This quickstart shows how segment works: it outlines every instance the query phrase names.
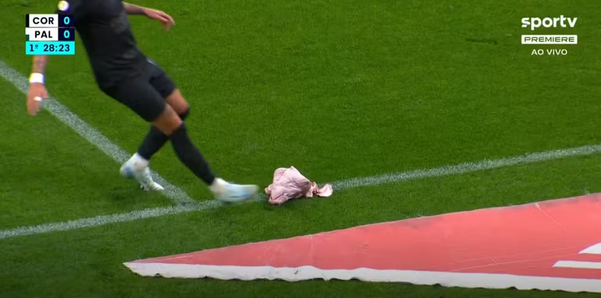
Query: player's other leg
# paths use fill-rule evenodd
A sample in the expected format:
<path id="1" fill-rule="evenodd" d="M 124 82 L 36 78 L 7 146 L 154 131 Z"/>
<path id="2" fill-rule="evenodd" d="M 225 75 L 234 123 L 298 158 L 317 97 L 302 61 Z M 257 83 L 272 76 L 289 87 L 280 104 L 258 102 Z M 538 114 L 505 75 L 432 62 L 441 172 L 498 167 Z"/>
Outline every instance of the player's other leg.
<path id="1" fill-rule="evenodd" d="M 142 79 L 152 86 L 160 95 L 176 112 L 182 120 L 185 120 L 189 113 L 190 106 L 176 87 L 174 82 L 168 76 L 163 69 L 158 66 L 154 61 L 148 59 L 145 65 L 145 71 Z M 135 178 L 134 172 L 136 164 L 148 165 L 151 158 L 156 153 L 168 142 L 169 138 L 153 125 L 151 126 L 135 154 L 121 166 L 121 174 L 128 178 Z M 148 181 L 150 178 L 146 178 L 140 183 L 143 185 L 150 185 L 145 189 L 156 190 L 164 189 L 157 183 Z"/>
<path id="2" fill-rule="evenodd" d="M 130 78 L 121 80 L 115 85 L 100 88 L 104 93 L 124 105 L 144 119 L 147 119 L 148 115 L 159 113 L 164 107 L 165 102 L 156 102 L 156 100 L 145 101 L 147 96 L 156 96 L 156 91 L 149 86 L 147 78 L 140 76 Z M 149 166 L 149 160 L 140 157 L 137 154 L 128 161 L 124 163 L 120 169 L 121 175 L 128 178 L 137 180 L 142 188 L 146 190 L 151 190 L 160 191 L 164 189 L 161 185 L 155 182 L 152 177 Z"/>
<path id="3" fill-rule="evenodd" d="M 122 165 L 120 171 L 123 176 L 129 178 L 135 178 L 140 181 L 141 185 L 148 190 L 163 190 L 163 187 L 157 183 L 153 181 L 151 177 L 145 173 L 143 173 L 136 175 L 136 171 L 139 171 L 137 165 L 141 165 L 144 167 L 143 171 L 149 173 L 148 166 L 149 166 L 149 162 L 153 155 L 157 153 L 169 140 L 168 136 L 163 133 L 153 125 L 151 125 L 150 129 L 139 146 L 137 152 L 127 161 Z M 176 112 L 182 120 L 185 120 L 189 113 L 190 109 L 189 105 L 186 100 L 182 97 L 181 92 L 177 89 L 175 89 L 164 99 Z M 137 179 L 136 177 L 140 177 L 142 179 Z"/>
<path id="4" fill-rule="evenodd" d="M 137 151 L 128 162 L 129 163 L 139 159 L 150 160 L 154 154 L 156 154 L 169 140 L 169 138 L 157 128 L 153 125 L 151 125 L 150 129 L 139 146 Z M 178 89 L 174 89 L 164 100 L 172 107 L 182 120 L 186 119 L 190 112 L 190 108 L 188 103 L 182 96 Z"/>
<path id="5" fill-rule="evenodd" d="M 163 112 L 153 121 L 153 125 L 166 135 L 168 136 L 175 152 L 181 162 L 207 185 L 217 198 L 223 201 L 230 202 L 237 202 L 246 200 L 254 196 L 259 189 L 257 185 L 244 185 L 229 183 L 220 178 L 214 176 L 207 162 L 202 155 L 189 138 L 185 124 L 172 107 L 167 103 Z"/>

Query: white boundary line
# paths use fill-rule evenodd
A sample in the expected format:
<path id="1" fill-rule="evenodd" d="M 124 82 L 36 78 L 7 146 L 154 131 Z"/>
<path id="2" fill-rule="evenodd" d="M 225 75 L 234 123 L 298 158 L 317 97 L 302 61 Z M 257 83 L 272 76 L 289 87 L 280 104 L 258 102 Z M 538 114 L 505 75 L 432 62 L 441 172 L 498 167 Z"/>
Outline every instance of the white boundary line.
<path id="1" fill-rule="evenodd" d="M 560 159 L 565 157 L 580 156 L 601 153 L 601 145 L 589 145 L 580 147 L 533 153 L 513 157 L 498 159 L 488 159 L 477 162 L 464 163 L 460 164 L 444 166 L 439 168 L 425 169 L 367 177 L 352 178 L 347 180 L 332 182 L 334 188 L 341 189 L 351 188 L 363 186 L 370 186 L 401 181 L 424 178 L 460 174 L 483 170 L 544 161 L 549 160 Z"/>
<path id="2" fill-rule="evenodd" d="M 210 209 L 217 207 L 221 204 L 220 201 L 214 200 L 199 203 L 165 207 L 151 208 L 125 213 L 108 215 L 104 215 L 63 222 L 59 222 L 44 224 L 33 226 L 25 226 L 7 230 L 0 231 L 0 239 L 22 236 L 40 234 L 59 231 L 65 231 L 79 229 L 83 228 L 100 226 L 113 223 L 134 221 L 136 220 L 190 212 L 199 210 Z"/>
<path id="3" fill-rule="evenodd" d="M 43 107 L 62 122 L 72 128 L 81 136 L 89 142 L 96 146 L 106 154 L 118 162 L 123 163 L 129 159 L 130 155 L 122 149 L 84 121 L 55 99 L 51 97 L 43 103 Z M 170 183 L 153 171 L 153 178 L 164 187 L 164 194 L 177 204 L 191 203 L 196 202 L 191 198 L 181 189 Z M 13 69 L 0 59 L 0 75 L 15 86 L 26 95 L 28 92 L 29 86 L 28 79 L 18 72 Z"/>
<path id="4" fill-rule="evenodd" d="M 427 178 L 467 173 L 522 164 L 526 164 L 564 158 L 566 157 L 583 156 L 601 153 L 601 144 L 567 149 L 533 153 L 509 158 L 490 160 L 446 166 L 437 168 L 395 173 L 377 176 L 349 179 L 332 183 L 335 190 L 341 190 L 364 186 L 367 186 L 398 182 L 422 178 Z M 64 222 L 51 223 L 34 226 L 27 226 L 4 230 L 0 230 L 0 239 L 59 231 L 65 231 L 98 226 L 119 222 L 127 222 L 145 218 L 150 218 L 195 211 L 207 210 L 219 207 L 225 204 L 215 200 L 189 204 L 183 206 L 154 208 L 119 214 L 105 215 Z M 264 194 L 259 194 L 250 202 L 265 201 L 266 197 Z"/>

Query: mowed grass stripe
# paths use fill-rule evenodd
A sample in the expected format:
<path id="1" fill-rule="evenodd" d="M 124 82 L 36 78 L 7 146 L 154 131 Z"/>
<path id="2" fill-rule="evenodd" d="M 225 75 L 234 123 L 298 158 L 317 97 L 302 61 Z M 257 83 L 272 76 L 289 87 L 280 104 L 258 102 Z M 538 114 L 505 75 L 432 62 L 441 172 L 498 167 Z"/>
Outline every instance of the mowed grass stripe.
<path id="1" fill-rule="evenodd" d="M 601 152 L 601 145 L 590 145 L 580 147 L 533 153 L 507 158 L 493 160 L 489 159 L 477 162 L 457 164 L 435 168 L 395 173 L 369 177 L 347 179 L 332 183 L 336 191 L 365 186 L 371 186 L 417 179 L 461 174 L 522 164 L 527 164 L 570 157 L 591 155 Z M 22 227 L 0 231 L 0 239 L 60 231 L 65 231 L 98 226 L 120 222 L 127 222 L 142 219 L 212 209 L 226 205 L 216 200 L 212 200 L 179 206 L 152 208 L 127 213 L 99 216 L 64 222 L 58 222 L 39 225 Z M 251 202 L 265 201 L 266 197 L 264 194 L 258 194 Z"/>
<path id="2" fill-rule="evenodd" d="M 43 108 L 47 110 L 62 122 L 75 130 L 80 135 L 92 144 L 119 163 L 123 163 L 129 159 L 130 155 L 124 150 L 110 140 L 97 130 L 81 119 L 54 98 L 51 97 L 43 103 Z M 165 188 L 164 193 L 169 198 L 177 204 L 193 203 L 195 201 L 186 194 L 182 189 L 172 184 L 156 173 L 152 172 L 153 178 Z M 13 84 L 21 91 L 26 94 L 28 93 L 28 79 L 2 61 L 0 59 L 0 76 Z"/>

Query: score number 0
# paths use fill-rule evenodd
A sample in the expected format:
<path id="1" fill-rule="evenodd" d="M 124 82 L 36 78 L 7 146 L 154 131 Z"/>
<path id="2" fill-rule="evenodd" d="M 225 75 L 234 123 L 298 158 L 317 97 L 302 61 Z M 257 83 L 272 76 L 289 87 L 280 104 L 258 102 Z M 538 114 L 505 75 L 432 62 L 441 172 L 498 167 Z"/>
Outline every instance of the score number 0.
<path id="1" fill-rule="evenodd" d="M 70 27 L 68 28 L 63 28 L 59 29 L 60 33 L 58 34 L 62 34 L 61 38 L 59 39 L 64 40 L 72 41 L 74 40 L 73 31 L 71 30 L 75 30 L 73 28 L 72 15 L 62 15 L 60 19 L 60 26 L 63 27 Z"/>

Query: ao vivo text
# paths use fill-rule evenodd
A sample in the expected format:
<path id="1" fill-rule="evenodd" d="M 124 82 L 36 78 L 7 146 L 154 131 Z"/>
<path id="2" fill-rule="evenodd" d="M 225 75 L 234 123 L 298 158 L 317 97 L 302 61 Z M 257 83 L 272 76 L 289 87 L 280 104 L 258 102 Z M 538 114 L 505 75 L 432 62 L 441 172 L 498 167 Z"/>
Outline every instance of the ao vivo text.
<path id="1" fill-rule="evenodd" d="M 533 49 L 531 55 L 539 55 L 537 56 L 547 55 L 554 56 L 552 55 L 559 56 L 564 56 L 568 54 L 568 53 L 567 49 L 544 49 L 546 50 L 540 49 Z"/>

